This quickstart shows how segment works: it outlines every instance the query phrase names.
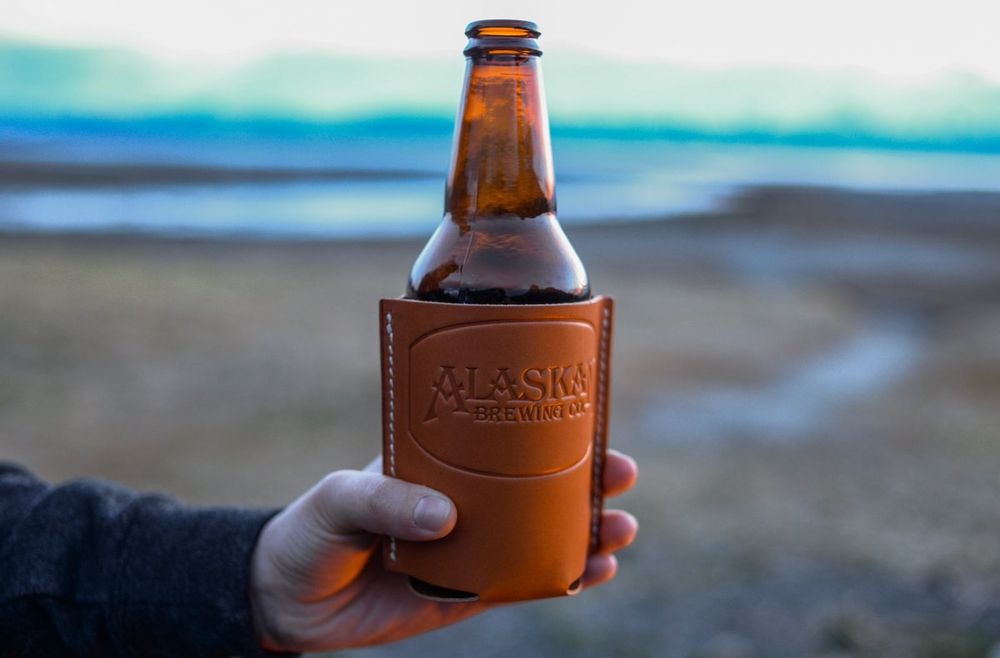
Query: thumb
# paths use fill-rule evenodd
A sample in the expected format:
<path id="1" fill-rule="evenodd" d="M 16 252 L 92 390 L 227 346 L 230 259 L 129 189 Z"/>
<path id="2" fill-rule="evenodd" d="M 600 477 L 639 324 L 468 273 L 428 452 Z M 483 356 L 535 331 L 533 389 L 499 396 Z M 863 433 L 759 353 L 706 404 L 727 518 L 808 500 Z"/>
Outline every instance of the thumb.
<path id="1" fill-rule="evenodd" d="M 432 489 L 373 472 L 343 470 L 330 473 L 309 494 L 309 506 L 319 527 L 327 533 L 340 537 L 356 535 L 360 533 L 384 534 L 407 540 L 423 541 L 436 539 L 446 535 L 454 528 L 457 518 L 457 511 L 453 503 L 444 495 Z"/>
<path id="2" fill-rule="evenodd" d="M 457 510 L 448 498 L 434 490 L 376 473 L 345 470 L 331 473 L 272 519 L 264 526 L 253 555 L 252 578 L 256 592 L 291 592 L 295 600 L 317 600 L 338 591 L 358 576 L 369 561 L 375 544 L 373 535 L 384 534 L 407 540 L 422 541 L 437 539 L 449 533 L 456 526 Z"/>

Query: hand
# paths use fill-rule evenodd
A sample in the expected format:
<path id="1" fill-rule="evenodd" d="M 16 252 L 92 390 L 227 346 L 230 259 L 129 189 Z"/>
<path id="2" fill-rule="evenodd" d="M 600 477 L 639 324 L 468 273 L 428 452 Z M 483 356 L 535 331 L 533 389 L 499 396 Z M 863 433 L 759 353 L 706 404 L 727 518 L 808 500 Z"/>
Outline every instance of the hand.
<path id="1" fill-rule="evenodd" d="M 436 603 L 417 596 L 410 589 L 405 575 L 384 571 L 376 549 L 378 535 L 390 535 L 405 540 L 426 541 L 446 536 L 454 527 L 458 516 L 453 503 L 437 491 L 383 475 L 379 458 L 363 471 L 341 470 L 330 474 L 264 525 L 252 558 L 250 596 L 258 638 L 265 650 L 313 652 L 390 642 L 453 623 L 500 605 L 477 602 Z M 618 565 L 613 553 L 631 543 L 639 529 L 635 518 L 626 512 L 616 510 L 603 512 L 600 552 L 589 557 L 582 586 L 593 587 L 614 578 Z M 629 490 L 638 478 L 635 461 L 617 451 L 609 451 L 604 474 L 604 495 L 613 496 Z"/>

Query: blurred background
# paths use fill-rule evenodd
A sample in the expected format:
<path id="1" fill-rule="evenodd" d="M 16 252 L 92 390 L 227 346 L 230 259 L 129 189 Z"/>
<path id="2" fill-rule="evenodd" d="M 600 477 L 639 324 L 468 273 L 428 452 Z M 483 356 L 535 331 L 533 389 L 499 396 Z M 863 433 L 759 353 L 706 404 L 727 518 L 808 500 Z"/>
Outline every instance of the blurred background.
<path id="1" fill-rule="evenodd" d="M 371 3 L 225 1 L 5 0 L 0 32 L 0 458 L 19 461 L 51 480 L 91 474 L 170 493 L 191 504 L 284 505 L 329 470 L 363 466 L 380 447 L 376 302 L 402 293 L 409 266 L 438 221 L 463 68 L 464 24 L 500 14 L 540 24 L 562 220 L 598 291 L 619 299 L 611 443 L 639 458 L 642 482 L 621 501 L 643 525 L 638 544 L 622 553 L 618 580 L 574 599 L 530 603 L 392 646 L 365 650 L 369 656 L 656 656 L 703 658 L 898 656 L 952 658 L 1000 656 L 1000 40 L 1000 3 L 990 0 L 805 3 L 786 0 L 686 3 L 481 2 Z"/>

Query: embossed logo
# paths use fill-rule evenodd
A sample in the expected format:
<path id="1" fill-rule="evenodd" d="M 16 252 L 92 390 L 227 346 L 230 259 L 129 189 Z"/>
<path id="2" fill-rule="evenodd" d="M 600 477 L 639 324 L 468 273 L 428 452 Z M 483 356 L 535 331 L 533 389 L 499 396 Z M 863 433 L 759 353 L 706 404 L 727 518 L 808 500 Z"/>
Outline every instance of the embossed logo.
<path id="1" fill-rule="evenodd" d="M 581 415 L 591 407 L 590 396 L 595 364 L 592 360 L 588 362 L 557 366 L 534 367 L 517 370 L 502 366 L 485 372 L 479 366 L 467 366 L 460 369 L 450 365 L 441 365 L 436 377 L 430 386 L 433 392 L 423 422 L 435 421 L 441 413 L 471 414 L 473 422 L 506 423 L 551 421 Z"/>
<path id="2" fill-rule="evenodd" d="M 414 440 L 432 455 L 453 466 L 485 473 L 508 475 L 536 475 L 555 472 L 575 464 L 587 454 L 593 438 L 597 384 L 597 341 L 593 327 L 585 322 L 565 320 L 491 322 L 445 327 L 422 336 L 410 346 L 407 368 L 407 425 Z"/>

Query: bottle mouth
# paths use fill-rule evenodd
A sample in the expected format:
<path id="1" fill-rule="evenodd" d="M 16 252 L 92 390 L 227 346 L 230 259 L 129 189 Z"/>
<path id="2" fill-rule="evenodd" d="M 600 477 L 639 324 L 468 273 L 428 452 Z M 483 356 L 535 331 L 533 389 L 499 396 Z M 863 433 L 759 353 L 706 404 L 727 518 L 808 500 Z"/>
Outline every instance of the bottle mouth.
<path id="1" fill-rule="evenodd" d="M 541 34 L 536 23 L 530 21 L 511 19 L 488 19 L 470 22 L 464 31 L 470 41 L 462 53 L 468 56 L 481 53 L 500 54 L 519 54 L 542 55 L 536 39 Z"/>

